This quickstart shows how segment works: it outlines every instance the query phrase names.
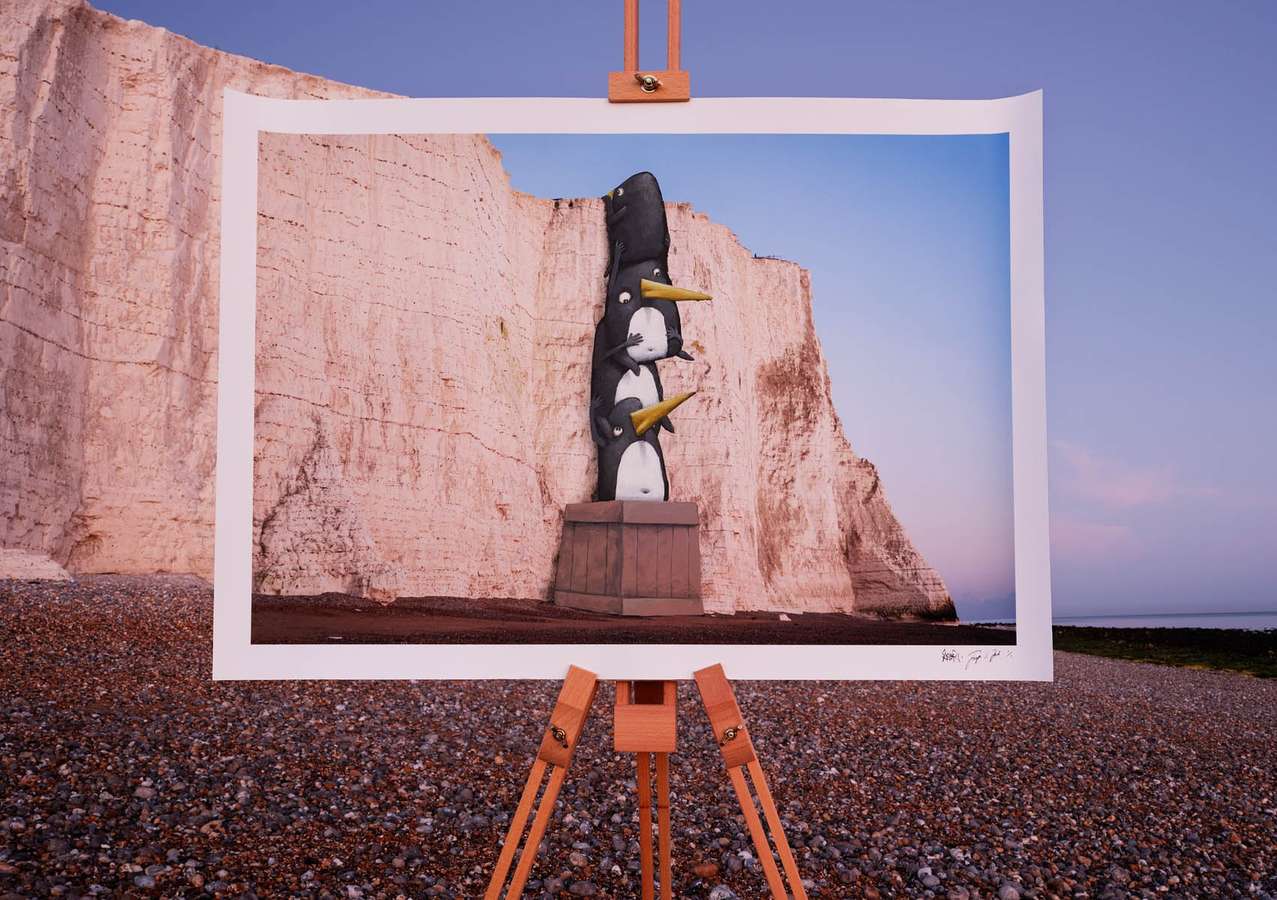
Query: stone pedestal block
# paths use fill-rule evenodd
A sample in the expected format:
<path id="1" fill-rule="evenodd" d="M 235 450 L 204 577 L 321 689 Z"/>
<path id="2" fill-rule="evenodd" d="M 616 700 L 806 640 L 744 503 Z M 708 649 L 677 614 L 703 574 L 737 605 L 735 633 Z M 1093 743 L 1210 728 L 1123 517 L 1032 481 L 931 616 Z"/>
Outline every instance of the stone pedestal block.
<path id="1" fill-rule="evenodd" d="M 641 616 L 703 614 L 697 505 L 691 502 L 610 501 L 567 505 L 555 579 L 554 601 L 558 605 L 611 614 Z"/>

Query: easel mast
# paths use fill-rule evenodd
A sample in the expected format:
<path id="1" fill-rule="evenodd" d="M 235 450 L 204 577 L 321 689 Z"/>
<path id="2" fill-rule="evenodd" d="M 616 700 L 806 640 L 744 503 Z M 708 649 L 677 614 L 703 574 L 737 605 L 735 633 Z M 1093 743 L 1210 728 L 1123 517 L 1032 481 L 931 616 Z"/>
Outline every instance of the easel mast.
<path id="1" fill-rule="evenodd" d="M 642 70 L 639 64 L 639 0 L 624 0 L 624 38 L 623 71 L 609 73 L 608 99 L 612 102 L 681 102 L 690 100 L 690 74 L 681 68 L 681 0 L 667 0 L 667 58 L 665 70 Z"/>
<path id="2" fill-rule="evenodd" d="M 672 681 L 617 681 L 614 726 L 614 747 L 619 752 L 632 752 L 636 755 L 642 900 L 654 900 L 652 843 L 651 838 L 651 760 L 655 757 L 659 865 L 662 900 L 672 900 L 672 839 L 669 796 L 669 754 L 676 750 L 677 684 Z"/>

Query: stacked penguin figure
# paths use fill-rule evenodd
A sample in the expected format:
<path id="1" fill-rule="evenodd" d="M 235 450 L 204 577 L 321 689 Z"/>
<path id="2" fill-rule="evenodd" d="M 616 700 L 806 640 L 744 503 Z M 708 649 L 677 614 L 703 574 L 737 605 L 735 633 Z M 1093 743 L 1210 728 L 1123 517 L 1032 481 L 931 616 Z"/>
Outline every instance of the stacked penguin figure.
<path id="1" fill-rule="evenodd" d="M 604 197 L 610 253 L 604 314 L 595 331 L 589 416 L 592 436 L 599 449 L 596 501 L 633 500 L 667 501 L 669 497 L 669 482 L 659 439 L 661 428 L 674 432 L 669 414 L 695 392 L 681 393 L 666 399 L 656 363 L 674 357 L 690 361 L 693 357 L 685 350 L 678 302 L 711 300 L 706 293 L 674 287 L 668 275 L 669 234 L 663 199 L 657 179 L 648 171 L 633 175 Z"/>

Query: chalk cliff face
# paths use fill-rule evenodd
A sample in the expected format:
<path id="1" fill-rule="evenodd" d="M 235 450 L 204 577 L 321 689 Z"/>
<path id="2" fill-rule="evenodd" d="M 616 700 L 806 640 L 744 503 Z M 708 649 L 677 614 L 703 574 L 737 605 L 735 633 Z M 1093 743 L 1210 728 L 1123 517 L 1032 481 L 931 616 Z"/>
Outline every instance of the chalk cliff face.
<path id="1" fill-rule="evenodd" d="M 287 594 L 339 590 L 371 596 L 546 596 L 551 582 L 563 504 L 591 499 L 594 454 L 584 414 L 593 326 L 600 313 L 606 251 L 601 202 L 540 200 L 512 190 L 498 154 L 483 136 L 262 136 L 260 155 L 254 563 L 260 590 Z M 158 29 L 113 18 L 76 3 L 52 1 L 8 10 L 0 53 L 0 284 L 0 545 L 46 553 L 73 572 L 211 571 L 215 425 L 220 97 L 224 86 L 276 97 L 347 97 L 373 94 L 200 47 Z M 892 515 L 873 465 L 853 454 L 833 409 L 822 351 L 813 327 L 807 275 L 797 264 L 753 257 L 728 230 L 682 204 L 670 206 L 673 281 L 714 293 L 715 301 L 681 310 L 694 362 L 675 361 L 662 371 L 667 391 L 699 390 L 675 415 L 678 432 L 664 441 L 674 498 L 699 502 L 706 608 L 874 611 L 952 616 L 948 594 Z"/>

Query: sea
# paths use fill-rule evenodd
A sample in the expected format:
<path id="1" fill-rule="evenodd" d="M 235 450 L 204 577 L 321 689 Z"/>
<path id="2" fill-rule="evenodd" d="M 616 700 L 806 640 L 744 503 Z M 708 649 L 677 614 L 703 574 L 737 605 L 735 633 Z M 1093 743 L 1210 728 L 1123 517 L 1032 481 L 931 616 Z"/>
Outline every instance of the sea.
<path id="1" fill-rule="evenodd" d="M 1053 622 L 1059 626 L 1084 626 L 1118 628 L 1195 628 L 1256 630 L 1277 629 L 1277 611 L 1261 612 L 1231 612 L 1188 614 L 1158 614 L 1054 617 Z"/>
<path id="2" fill-rule="evenodd" d="M 1082 626 L 1116 628 L 1199 628 L 1256 630 L 1277 629 L 1277 611 L 1261 612 L 1234 612 L 1189 614 L 1173 613 L 1132 615 L 1076 616 L 1055 617 L 1052 622 L 1058 626 Z M 1006 623 L 1012 620 L 1007 618 L 962 620 L 969 624 L 991 623 L 995 622 Z"/>

